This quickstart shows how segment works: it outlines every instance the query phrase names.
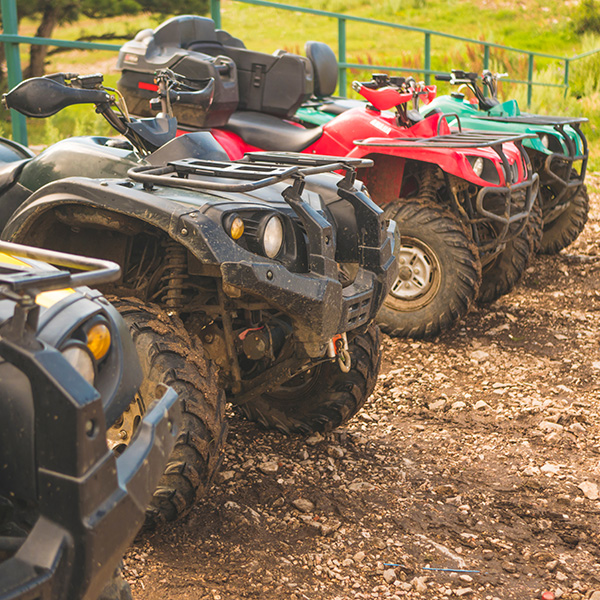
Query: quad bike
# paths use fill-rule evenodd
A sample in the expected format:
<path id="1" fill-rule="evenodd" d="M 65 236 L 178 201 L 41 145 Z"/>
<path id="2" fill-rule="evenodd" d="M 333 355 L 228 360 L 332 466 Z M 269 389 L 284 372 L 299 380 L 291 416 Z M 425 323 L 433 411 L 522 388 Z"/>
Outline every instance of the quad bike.
<path id="1" fill-rule="evenodd" d="M 124 322 L 103 296 L 85 286 L 105 283 L 120 275 L 117 264 L 2 242 L 0 246 L 0 410 L 4 421 L 0 440 L 0 596 L 2 600 L 42 598 L 46 600 L 83 599 L 124 600 L 131 597 L 125 580 L 114 576 L 123 554 L 144 521 L 145 508 L 162 474 L 178 434 L 182 414 L 177 396 L 171 388 L 156 389 L 158 398 L 138 420 L 136 436 L 118 456 L 111 447 L 111 430 L 132 410 L 142 376 L 135 350 Z M 78 271 L 52 267 L 41 260 Z"/>
<path id="2" fill-rule="evenodd" d="M 537 175 L 532 175 L 528 159 L 520 144 L 527 135 L 451 133 L 446 118 L 437 114 L 425 119 L 407 108 L 407 103 L 422 95 L 433 96 L 434 88 L 407 89 L 404 81 L 376 75 L 372 82 L 354 84 L 370 103 L 344 112 L 322 127 L 304 128 L 290 121 L 299 105 L 311 95 L 313 81 L 323 87 L 337 76 L 337 63 L 328 61 L 321 45 L 313 47 L 312 60 L 283 52 L 270 55 L 246 50 L 242 42 L 223 31 L 216 31 L 210 19 L 187 16 L 170 19 L 155 30 L 144 30 L 122 48 L 117 66 L 123 71 L 118 85 L 135 114 L 152 114 L 148 101 L 157 90 L 153 80 L 155 68 L 170 68 L 192 87 L 210 76 L 219 92 L 219 120 L 183 104 L 179 109 L 179 118 L 185 128 L 209 128 L 231 159 L 238 159 L 245 153 L 261 149 L 271 151 L 299 151 L 307 155 L 339 155 L 373 160 L 374 166 L 361 168 L 359 175 L 376 203 L 399 225 L 402 243 L 397 252 L 401 271 L 377 318 L 385 331 L 393 334 L 417 337 L 433 336 L 466 314 L 475 298 L 488 303 L 511 289 L 525 270 L 531 251 L 531 227 L 526 226 L 537 189 Z"/>
<path id="3" fill-rule="evenodd" d="M 472 92 L 472 97 L 468 100 L 460 90 L 448 96 L 439 96 L 420 108 L 420 112 L 425 116 L 436 110 L 448 115 L 458 115 L 461 127 L 479 131 L 512 132 L 534 134 L 522 142 L 529 156 L 534 171 L 539 175 L 540 191 L 538 196 L 543 224 L 542 235 L 537 251 L 553 255 L 569 245 L 579 236 L 585 225 L 589 209 L 589 200 L 584 182 L 588 157 L 587 141 L 580 124 L 587 122 L 587 118 L 546 116 L 522 113 L 515 100 L 500 102 L 497 95 L 497 83 L 501 75 L 485 70 L 481 76 L 454 69 L 450 74 L 436 75 L 436 79 L 465 87 Z M 350 108 L 360 106 L 360 101 L 333 97 L 334 86 L 303 104 L 295 114 L 299 122 L 323 125 Z M 307 54 L 311 56 L 310 51 L 312 42 L 307 43 Z M 480 78 L 483 84 L 483 89 L 477 85 Z M 452 119 L 449 124 L 456 125 L 456 121 Z"/>
<path id="4" fill-rule="evenodd" d="M 584 182 L 588 157 L 587 141 L 580 124 L 587 122 L 587 118 L 546 116 L 521 112 L 515 99 L 500 103 L 497 96 L 497 82 L 500 76 L 487 70 L 482 73 L 483 90 L 478 86 L 479 74 L 453 70 L 451 74 L 436 75 L 436 79 L 464 86 L 472 92 L 473 98 L 468 100 L 459 92 L 437 98 L 427 107 L 421 108 L 422 112 L 438 109 L 447 114 L 458 114 L 463 127 L 481 131 L 487 130 L 531 133 L 536 135 L 523 141 L 523 145 L 540 180 L 540 198 L 543 221 L 543 236 L 541 240 L 540 252 L 553 255 L 575 241 L 585 226 L 589 209 L 589 199 Z"/>
<path id="5" fill-rule="evenodd" d="M 395 228 L 355 182 L 356 168 L 369 164 L 363 160 L 262 152 L 232 163 L 208 131 L 175 137 L 176 119 L 166 116 L 137 121 L 118 111 L 114 96 L 101 86 L 101 78 L 72 76 L 26 80 L 5 97 L 6 104 L 30 116 L 46 116 L 73 102 L 90 102 L 126 139 L 76 138 L 59 142 L 36 157 L 6 164 L 0 202 L 16 208 L 3 231 L 4 238 L 109 257 L 122 267 L 123 277 L 108 290 L 119 297 L 118 305 L 135 332 L 149 332 L 143 343 L 150 366 L 163 367 L 174 377 L 203 386 L 219 368 L 219 389 L 202 387 L 184 398 L 185 411 L 196 401 L 210 414 L 223 391 L 242 414 L 268 427 L 287 432 L 327 431 L 347 421 L 358 411 L 373 391 L 380 365 L 380 333 L 373 320 L 398 273 L 393 253 Z M 195 93 L 162 87 L 169 103 L 185 100 L 208 108 L 215 92 L 213 82 Z M 209 457 L 221 442 L 209 428 L 189 431 L 189 448 Z M 169 323 L 153 317 L 157 307 L 177 317 L 186 329 L 187 346 L 172 337 Z M 174 514 L 190 504 L 193 498 L 182 494 L 172 500 Z M 172 477 L 188 475 L 173 467 Z M 173 357 L 187 360 L 176 365 L 170 362 Z M 169 77 L 168 73 L 160 75 L 161 86 Z"/>

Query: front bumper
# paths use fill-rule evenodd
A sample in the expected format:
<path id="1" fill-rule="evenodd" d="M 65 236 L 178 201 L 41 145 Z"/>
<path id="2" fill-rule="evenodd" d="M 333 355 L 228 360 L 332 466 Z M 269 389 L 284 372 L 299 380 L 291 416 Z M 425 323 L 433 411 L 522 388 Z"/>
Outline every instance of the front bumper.
<path id="1" fill-rule="evenodd" d="M 98 392 L 76 374 L 58 351 L 47 347 L 28 351 L 4 339 L 0 343 L 0 356 L 20 369 L 30 381 L 35 413 L 36 459 L 39 506 L 39 517 L 24 542 L 13 556 L 0 564 L 0 600 L 77 598 L 93 600 L 97 597 L 143 522 L 146 506 L 163 472 L 177 435 L 180 419 L 180 409 L 176 394 L 170 388 L 146 414 L 140 424 L 135 440 L 118 459 L 107 449 L 104 411 Z"/>

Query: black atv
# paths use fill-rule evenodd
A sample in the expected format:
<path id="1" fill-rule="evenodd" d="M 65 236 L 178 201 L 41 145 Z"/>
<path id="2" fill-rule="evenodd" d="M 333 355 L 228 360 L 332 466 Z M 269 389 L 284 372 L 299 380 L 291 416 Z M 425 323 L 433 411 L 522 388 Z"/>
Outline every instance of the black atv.
<path id="1" fill-rule="evenodd" d="M 155 389 L 161 398 L 149 406 L 136 425 L 137 434 L 119 456 L 106 441 L 110 431 L 132 408 L 142 375 L 134 348 L 123 321 L 100 294 L 80 285 L 107 283 L 120 275 L 116 264 L 0 242 L 0 411 L 4 420 L 0 437 L 0 599 L 41 598 L 47 600 L 95 598 L 122 600 L 127 597 L 128 584 L 114 574 L 123 553 L 143 523 L 146 506 L 164 470 L 178 434 L 181 418 L 179 402 L 173 389 Z M 49 266 L 40 260 L 78 270 L 76 274 Z"/>
<path id="2" fill-rule="evenodd" d="M 122 267 L 123 277 L 109 288 L 135 333 L 145 329 L 149 312 L 162 310 L 181 319 L 190 338 L 185 346 L 172 336 L 171 328 L 157 320 L 156 338 L 147 340 L 140 353 L 148 357 L 147 368 L 163 368 L 186 381 L 199 372 L 203 380 L 218 366 L 220 385 L 231 402 L 248 418 L 285 432 L 327 431 L 347 421 L 359 410 L 373 390 L 380 365 L 379 332 L 372 322 L 397 273 L 393 252 L 393 225 L 386 225 L 380 209 L 364 193 L 354 171 L 370 161 L 280 153 L 256 153 L 232 163 L 208 131 L 175 137 L 176 120 L 167 116 L 138 120 L 115 111 L 115 100 L 94 77 L 62 76 L 25 81 L 6 96 L 6 104 L 30 116 L 46 116 L 74 102 L 90 102 L 128 139 L 76 138 L 57 143 L 38 156 L 13 161 L 0 174 L 0 205 L 15 211 L 3 230 L 3 238 L 111 259 Z M 197 93 L 173 89 L 162 74 L 162 103 L 177 102 L 187 93 L 186 101 L 210 106 L 211 82 Z M 191 431 L 189 447 L 208 454 L 216 443 L 212 430 Z M 219 391 L 198 387 L 184 399 L 185 406 L 214 404 Z M 188 369 L 175 369 L 166 361 L 157 365 L 157 356 L 186 358 Z M 193 499 L 184 495 L 173 500 L 173 514 L 184 509 Z M 180 472 L 173 468 L 173 477 L 185 474 L 183 463 Z"/>

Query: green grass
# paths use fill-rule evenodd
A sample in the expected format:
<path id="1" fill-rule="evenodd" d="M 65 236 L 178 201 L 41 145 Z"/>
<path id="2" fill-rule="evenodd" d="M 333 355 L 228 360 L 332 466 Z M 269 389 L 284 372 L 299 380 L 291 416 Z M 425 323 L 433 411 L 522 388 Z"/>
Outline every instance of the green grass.
<path id="1" fill-rule="evenodd" d="M 600 47 L 600 38 L 589 36 L 581 38 L 573 33 L 569 23 L 573 10 L 572 3 L 561 0 L 494 0 L 483 3 L 479 0 L 286 0 L 290 4 L 388 21 L 560 56 L 571 56 Z M 263 8 L 229 0 L 222 0 L 222 27 L 242 39 L 249 48 L 272 52 L 279 48 L 303 54 L 304 42 L 309 39 L 324 41 L 337 51 L 337 20 L 288 11 Z M 600 169 L 600 149 L 596 152 L 596 142 L 600 137 L 600 55 L 571 64 L 572 93 L 565 99 L 562 89 L 535 87 L 531 111 L 548 114 L 585 115 L 591 120 L 585 128 L 591 142 L 591 168 Z M 364 71 L 349 73 L 348 79 L 369 77 L 369 65 L 382 64 L 420 68 L 424 60 L 424 35 L 384 27 L 347 22 L 347 61 L 367 65 Z M 63 136 L 95 132 L 104 134 L 109 131 L 103 120 L 86 106 L 77 106 L 44 121 L 29 120 L 30 144 L 48 144 Z M 60 27 L 54 34 L 55 38 L 74 39 L 91 36 L 114 35 L 119 38 L 105 41 L 117 44 L 129 39 L 142 28 L 155 27 L 161 20 L 159 16 L 145 14 L 135 17 L 123 17 L 98 21 L 86 19 Z M 114 68 L 116 54 L 109 51 L 62 51 L 49 56 L 48 72 L 63 70 L 90 73 L 99 70 L 105 73 L 108 82 L 113 86 L 118 76 Z M 481 46 L 433 36 L 432 41 L 432 61 L 434 69 L 445 71 L 455 68 L 481 71 L 483 64 Z M 491 57 L 494 70 L 508 71 L 512 79 L 527 79 L 527 55 L 492 49 Z M 536 80 L 548 83 L 562 83 L 564 76 L 562 63 L 549 59 L 536 59 Z M 503 84 L 502 98 L 517 98 L 523 109 L 526 104 L 527 87 Z M 32 36 L 36 26 L 32 21 L 23 21 L 20 33 Z M 5 135 L 10 131 L 5 123 L 0 123 L 0 132 Z M 24 65 L 27 61 L 27 47 L 22 47 Z"/>

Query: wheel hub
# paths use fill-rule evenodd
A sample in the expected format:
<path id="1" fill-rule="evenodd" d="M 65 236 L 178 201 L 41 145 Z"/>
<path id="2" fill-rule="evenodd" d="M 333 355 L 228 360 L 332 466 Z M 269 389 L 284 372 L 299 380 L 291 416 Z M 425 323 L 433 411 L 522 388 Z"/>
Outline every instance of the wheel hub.
<path id="1" fill-rule="evenodd" d="M 145 412 L 145 408 L 142 399 L 136 396 L 136 397 L 111 428 L 107 432 L 107 441 L 109 449 L 113 451 L 118 456 L 124 451 L 129 444 Z"/>
<path id="2" fill-rule="evenodd" d="M 395 297 L 402 300 L 411 300 L 427 294 L 433 285 L 434 275 L 434 264 L 425 249 L 415 244 L 406 243 L 403 239 L 403 243 L 397 255 L 399 266 L 400 266 L 398 278 L 392 287 L 391 293 Z"/>

